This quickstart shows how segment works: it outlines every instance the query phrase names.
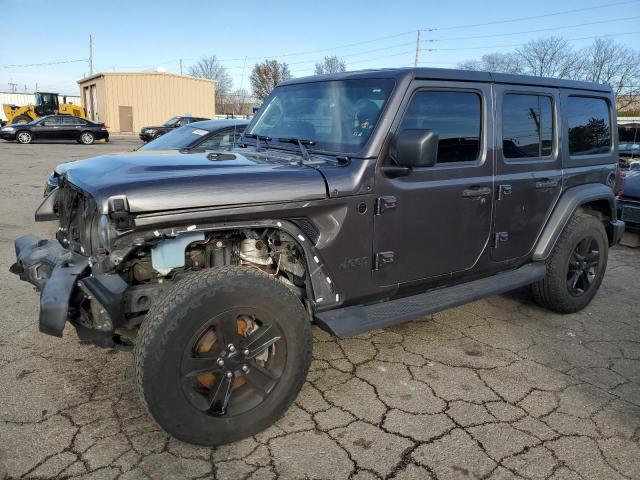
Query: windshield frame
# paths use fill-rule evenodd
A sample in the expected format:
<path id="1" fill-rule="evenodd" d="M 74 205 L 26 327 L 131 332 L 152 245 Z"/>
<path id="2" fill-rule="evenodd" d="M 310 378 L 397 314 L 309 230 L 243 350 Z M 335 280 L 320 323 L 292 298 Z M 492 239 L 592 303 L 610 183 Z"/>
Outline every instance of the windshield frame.
<path id="1" fill-rule="evenodd" d="M 396 104 L 396 100 L 399 82 L 395 76 L 356 76 L 352 77 L 323 79 L 316 77 L 311 77 L 306 81 L 288 81 L 276 86 L 268 96 L 264 99 L 260 108 L 245 129 L 245 133 L 257 133 L 252 131 L 263 114 L 263 107 L 269 105 L 273 98 L 282 89 L 292 86 L 296 86 L 323 83 L 374 81 L 389 82 L 389 90 L 383 105 L 380 110 L 375 124 L 367 139 L 359 148 L 352 151 L 348 148 L 342 150 L 324 149 L 318 145 L 306 146 L 309 153 L 314 154 L 336 156 L 345 156 L 351 158 L 370 158 L 378 154 L 373 151 L 378 151 L 381 143 L 380 133 L 383 125 L 390 126 L 386 114 L 391 104 Z M 277 138 L 273 138 L 267 145 L 264 141 L 260 142 L 261 147 L 289 151 L 293 153 L 300 153 L 300 149 L 297 145 L 279 142 Z M 255 147 L 255 140 L 245 137 L 244 143 Z M 316 140 L 301 138 L 301 140 Z"/>

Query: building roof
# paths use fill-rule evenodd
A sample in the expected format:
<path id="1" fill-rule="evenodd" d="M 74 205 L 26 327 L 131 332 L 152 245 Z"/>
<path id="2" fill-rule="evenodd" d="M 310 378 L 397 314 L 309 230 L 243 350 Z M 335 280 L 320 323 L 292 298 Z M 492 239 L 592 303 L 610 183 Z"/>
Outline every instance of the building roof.
<path id="1" fill-rule="evenodd" d="M 137 71 L 139 72 L 99 72 L 90 76 L 81 79 L 76 82 L 79 84 L 84 83 L 91 80 L 101 77 L 112 76 L 156 76 L 175 77 L 187 80 L 209 82 L 215 84 L 215 80 L 207 79 L 203 78 L 177 74 L 165 72 L 159 72 L 155 71 L 143 72 Z"/>
<path id="2" fill-rule="evenodd" d="M 298 78 L 281 83 L 286 84 L 304 83 L 317 81 L 338 80 L 363 78 L 393 78 L 397 80 L 402 80 L 408 77 L 427 80 L 446 80 L 514 84 L 547 87 L 555 87 L 598 91 L 611 93 L 611 86 L 597 83 L 523 75 L 517 75 L 500 73 L 463 70 L 432 68 L 395 68 L 391 69 L 365 70 Z"/>

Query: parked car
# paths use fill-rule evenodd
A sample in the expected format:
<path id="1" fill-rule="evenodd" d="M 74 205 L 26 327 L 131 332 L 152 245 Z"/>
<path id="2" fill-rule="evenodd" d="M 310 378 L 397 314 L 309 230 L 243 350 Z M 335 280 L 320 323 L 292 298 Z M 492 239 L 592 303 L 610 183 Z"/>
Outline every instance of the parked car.
<path id="1" fill-rule="evenodd" d="M 145 153 L 162 151 L 166 154 L 170 151 L 187 150 L 211 150 L 231 148 L 237 143 L 248 122 L 243 120 L 209 120 L 192 123 L 176 129 L 140 147 L 137 151 Z M 44 196 L 48 195 L 52 190 L 58 186 L 58 179 L 62 169 L 66 168 L 67 164 L 60 164 L 47 179 L 44 190 Z"/>
<path id="2" fill-rule="evenodd" d="M 70 115 L 51 115 L 42 117 L 29 123 L 19 124 L 13 124 L 0 128 L 0 138 L 9 141 L 16 141 L 22 144 L 28 144 L 34 141 L 45 140 L 74 140 L 80 143 L 87 145 L 93 144 L 95 140 L 103 140 L 108 141 L 109 137 L 109 133 L 105 124 L 93 122 L 85 119 Z"/>
<path id="3" fill-rule="evenodd" d="M 191 150 L 196 149 L 211 150 L 223 148 L 231 148 L 237 143 L 241 135 L 248 124 L 247 120 L 230 120 L 223 119 L 219 120 L 210 120 L 194 122 L 179 128 L 177 128 L 147 143 L 137 150 L 142 151 L 177 150 L 187 149 Z"/>
<path id="4" fill-rule="evenodd" d="M 208 118 L 187 116 L 175 116 L 160 126 L 143 127 L 141 130 L 139 135 L 140 139 L 146 142 L 150 141 L 174 129 L 191 123 L 205 120 L 209 120 Z"/>
<path id="5" fill-rule="evenodd" d="M 632 163 L 637 163 L 640 159 L 640 143 L 620 143 L 618 148 L 620 163 L 621 168 L 626 169 L 630 167 Z"/>
<path id="6" fill-rule="evenodd" d="M 626 223 L 626 229 L 633 232 L 640 232 L 640 164 L 634 164 L 625 174 L 623 191 L 618 194 L 617 201 L 618 216 Z"/>
<path id="7" fill-rule="evenodd" d="M 429 69 L 391 69 L 302 78 L 278 84 L 245 131 L 241 145 L 231 151 L 106 155 L 69 164 L 55 189 L 35 212 L 36 221 L 58 220 L 56 239 L 44 240 L 29 234 L 14 241 L 17 260 L 10 270 L 41 290 L 39 326 L 43 333 L 60 336 L 69 321 L 81 337 L 103 346 L 133 346 L 137 383 L 150 414 L 171 435 L 191 443 L 217 446 L 255 434 L 278 420 L 302 388 L 313 355 L 312 322 L 340 338 L 390 326 L 485 297 L 529 285 L 536 301 L 553 312 L 579 312 L 596 294 L 606 271 L 608 248 L 620 240 L 625 224 L 617 218 L 613 189 L 617 173 L 615 97 L 609 85 L 481 72 Z"/>

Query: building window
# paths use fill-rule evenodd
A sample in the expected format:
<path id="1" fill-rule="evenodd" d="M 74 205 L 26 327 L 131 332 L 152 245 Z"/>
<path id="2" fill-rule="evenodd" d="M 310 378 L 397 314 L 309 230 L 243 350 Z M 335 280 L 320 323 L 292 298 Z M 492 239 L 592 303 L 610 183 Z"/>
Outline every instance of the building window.
<path id="1" fill-rule="evenodd" d="M 553 146 L 553 125 L 552 102 L 550 97 L 542 95 L 520 94 L 506 94 L 503 99 L 502 118 L 503 154 L 504 158 L 535 158 L 550 157 Z"/>

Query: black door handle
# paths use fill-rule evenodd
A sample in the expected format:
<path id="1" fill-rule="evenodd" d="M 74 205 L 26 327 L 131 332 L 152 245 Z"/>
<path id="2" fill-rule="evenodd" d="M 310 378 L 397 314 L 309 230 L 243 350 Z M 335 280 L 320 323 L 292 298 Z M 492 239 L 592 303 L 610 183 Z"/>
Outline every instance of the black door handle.
<path id="1" fill-rule="evenodd" d="M 491 188 L 487 187 L 482 187 L 474 186 L 476 187 L 471 187 L 462 191 L 462 196 L 465 198 L 474 198 L 487 196 L 491 194 Z"/>
<path id="2" fill-rule="evenodd" d="M 535 185 L 537 190 L 538 189 L 546 189 L 553 188 L 557 186 L 559 182 L 555 179 L 544 178 L 544 179 L 537 181 Z"/>

